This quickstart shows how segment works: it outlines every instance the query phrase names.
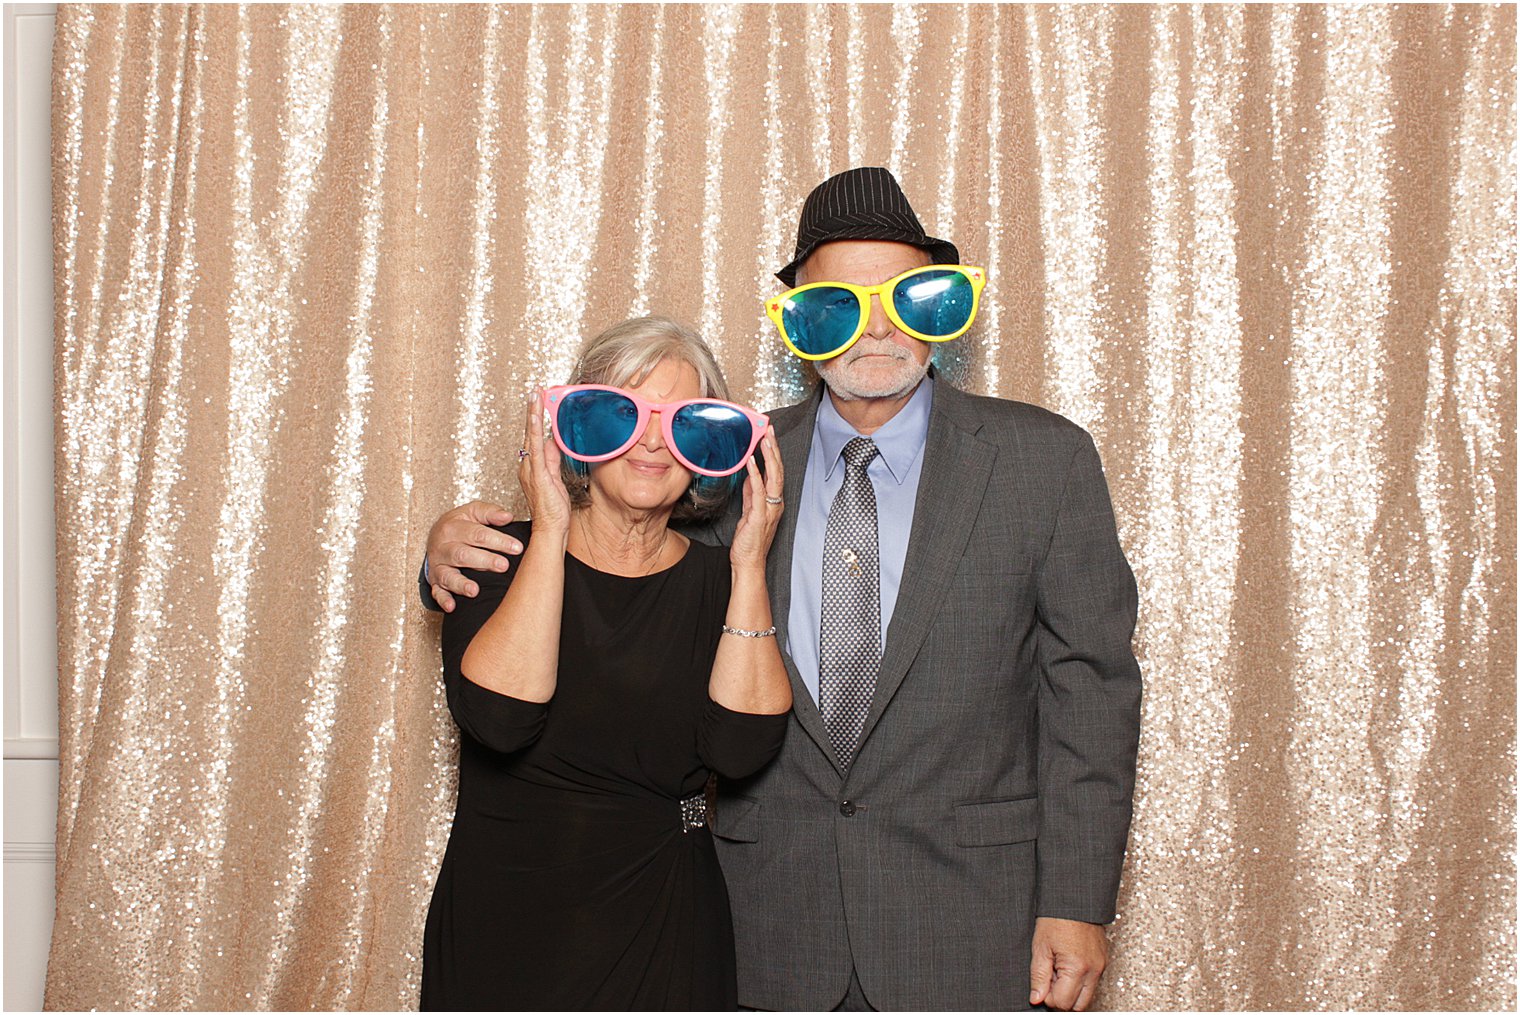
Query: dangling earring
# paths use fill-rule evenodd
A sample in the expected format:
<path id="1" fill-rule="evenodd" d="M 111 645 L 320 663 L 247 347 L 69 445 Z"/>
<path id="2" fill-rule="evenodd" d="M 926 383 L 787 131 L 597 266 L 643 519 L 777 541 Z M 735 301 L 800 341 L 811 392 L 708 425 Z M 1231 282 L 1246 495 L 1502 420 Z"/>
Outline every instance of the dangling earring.
<path id="1" fill-rule="evenodd" d="M 575 480 L 566 486 L 568 490 L 577 495 L 584 494 L 589 491 L 589 466 L 579 461 L 571 461 L 570 470 Z"/>

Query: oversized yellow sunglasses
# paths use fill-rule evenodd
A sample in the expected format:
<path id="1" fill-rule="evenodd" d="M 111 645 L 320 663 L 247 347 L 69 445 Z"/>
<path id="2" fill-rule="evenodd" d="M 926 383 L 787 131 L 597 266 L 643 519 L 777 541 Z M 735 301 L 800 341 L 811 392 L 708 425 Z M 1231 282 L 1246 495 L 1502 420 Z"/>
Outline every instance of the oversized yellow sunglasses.
<path id="1" fill-rule="evenodd" d="M 799 286 L 766 301 L 767 313 L 790 350 L 801 358 L 816 361 L 839 356 L 859 339 L 867 327 L 873 296 L 879 296 L 883 310 L 895 326 L 907 335 L 928 342 L 945 342 L 965 334 L 974 320 L 986 279 L 984 268 L 940 264 L 913 268 L 875 286 L 861 286 L 843 282 L 821 281 Z"/>

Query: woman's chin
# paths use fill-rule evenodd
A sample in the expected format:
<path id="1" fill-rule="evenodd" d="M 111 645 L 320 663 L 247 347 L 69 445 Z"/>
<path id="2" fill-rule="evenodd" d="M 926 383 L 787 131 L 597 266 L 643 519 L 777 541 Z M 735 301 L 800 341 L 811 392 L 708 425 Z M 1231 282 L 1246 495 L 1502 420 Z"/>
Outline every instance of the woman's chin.
<path id="1" fill-rule="evenodd" d="M 672 509 L 679 501 L 685 490 L 685 485 L 672 489 L 667 483 L 634 482 L 625 485 L 618 489 L 604 489 L 604 494 L 611 505 L 630 511 L 647 512 Z"/>

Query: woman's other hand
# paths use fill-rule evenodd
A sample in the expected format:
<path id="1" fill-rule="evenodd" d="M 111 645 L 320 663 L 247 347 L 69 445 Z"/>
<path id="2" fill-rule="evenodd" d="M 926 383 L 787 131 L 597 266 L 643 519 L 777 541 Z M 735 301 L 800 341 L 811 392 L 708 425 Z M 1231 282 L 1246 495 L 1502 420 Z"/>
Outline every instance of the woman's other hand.
<path id="1" fill-rule="evenodd" d="M 570 499 L 561 474 L 561 455 L 557 444 L 545 439 L 542 391 L 533 391 L 528 395 L 523 449 L 527 454 L 520 459 L 519 480 L 528 502 L 535 538 L 542 534 L 553 533 L 562 535 L 568 532 L 571 510 Z"/>
<path id="2" fill-rule="evenodd" d="M 768 427 L 760 446 L 766 464 L 763 477 L 753 458 L 746 462 L 746 477 L 743 488 L 742 512 L 730 548 L 731 563 L 737 568 L 757 568 L 762 571 L 783 511 L 784 474 L 773 427 Z"/>

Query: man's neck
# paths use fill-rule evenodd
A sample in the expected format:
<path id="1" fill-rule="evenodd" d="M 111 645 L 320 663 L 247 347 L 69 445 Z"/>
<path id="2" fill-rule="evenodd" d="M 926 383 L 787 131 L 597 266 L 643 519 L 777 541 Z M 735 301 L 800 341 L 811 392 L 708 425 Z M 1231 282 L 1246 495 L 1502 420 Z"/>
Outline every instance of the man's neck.
<path id="1" fill-rule="evenodd" d="M 908 403 L 923 382 L 921 378 L 917 384 L 900 395 L 878 398 L 844 399 L 828 389 L 828 396 L 839 415 L 860 434 L 869 436 L 893 419 Z"/>

